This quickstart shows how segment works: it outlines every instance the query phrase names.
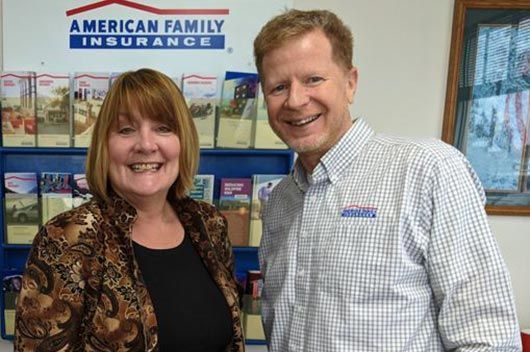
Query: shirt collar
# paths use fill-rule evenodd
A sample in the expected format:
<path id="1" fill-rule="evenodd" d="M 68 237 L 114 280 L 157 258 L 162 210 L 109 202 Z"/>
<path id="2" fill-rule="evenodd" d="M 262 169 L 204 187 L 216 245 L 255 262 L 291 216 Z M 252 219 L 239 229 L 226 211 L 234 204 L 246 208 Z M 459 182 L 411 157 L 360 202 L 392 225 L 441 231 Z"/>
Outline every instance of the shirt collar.
<path id="1" fill-rule="evenodd" d="M 291 175 L 295 184 L 304 193 L 311 184 L 321 182 L 329 179 L 333 184 L 337 181 L 344 170 L 347 169 L 359 154 L 364 146 L 374 134 L 373 130 L 363 118 L 358 118 L 350 128 L 332 148 L 323 156 L 311 175 L 307 173 L 299 160 L 296 161 Z"/>

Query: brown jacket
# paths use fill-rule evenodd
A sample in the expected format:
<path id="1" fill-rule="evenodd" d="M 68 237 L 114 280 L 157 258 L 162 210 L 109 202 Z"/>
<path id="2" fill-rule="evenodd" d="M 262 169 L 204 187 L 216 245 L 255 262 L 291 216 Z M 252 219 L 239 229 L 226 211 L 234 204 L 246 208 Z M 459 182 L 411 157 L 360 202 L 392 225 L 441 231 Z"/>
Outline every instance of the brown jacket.
<path id="1" fill-rule="evenodd" d="M 23 286 L 18 299 L 16 314 L 15 351 L 157 351 L 157 323 L 152 303 L 133 254 L 131 232 L 136 216 L 135 209 L 119 197 L 114 197 L 110 205 L 93 200 L 77 208 L 59 215 L 46 224 L 37 234 L 30 252 L 23 279 Z M 241 326 L 238 287 L 235 280 L 233 254 L 227 236 L 227 221 L 210 205 L 187 198 L 171 202 L 190 239 L 212 277 L 225 297 L 232 315 L 233 325 L 233 338 L 226 351 L 237 352 L 245 350 Z"/>

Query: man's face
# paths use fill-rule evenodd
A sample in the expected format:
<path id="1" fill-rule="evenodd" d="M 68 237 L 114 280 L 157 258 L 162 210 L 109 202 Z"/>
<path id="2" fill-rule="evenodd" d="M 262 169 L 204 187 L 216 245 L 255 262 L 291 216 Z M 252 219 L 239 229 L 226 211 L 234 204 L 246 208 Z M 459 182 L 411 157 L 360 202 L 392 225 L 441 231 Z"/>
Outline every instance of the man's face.
<path id="1" fill-rule="evenodd" d="M 302 157 L 311 155 L 321 157 L 344 135 L 352 124 L 348 107 L 354 96 L 357 80 L 357 73 L 355 68 L 348 70 L 339 65 L 333 60 L 331 44 L 322 31 L 314 30 L 290 41 L 265 55 L 262 64 L 264 92 L 267 104 L 270 125 L 279 137 Z"/>

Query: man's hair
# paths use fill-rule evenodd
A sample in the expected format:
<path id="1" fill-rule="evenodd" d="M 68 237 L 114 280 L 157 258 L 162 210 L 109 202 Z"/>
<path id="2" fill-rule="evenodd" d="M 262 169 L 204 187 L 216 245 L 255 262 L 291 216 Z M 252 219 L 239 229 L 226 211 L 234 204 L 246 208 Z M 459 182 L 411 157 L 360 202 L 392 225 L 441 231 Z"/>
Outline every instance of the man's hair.
<path id="1" fill-rule="evenodd" d="M 110 186 L 108 178 L 109 166 L 109 158 L 108 141 L 111 130 L 117 122 L 120 113 L 130 113 L 132 109 L 137 109 L 144 116 L 168 126 L 178 137 L 180 141 L 179 172 L 177 179 L 171 187 L 169 197 L 183 198 L 192 186 L 199 162 L 199 145 L 198 136 L 190 113 L 182 93 L 172 80 L 164 74 L 151 69 L 144 68 L 139 70 L 126 72 L 120 75 L 113 84 L 104 100 L 96 121 L 86 163 L 86 176 L 90 191 L 95 196 L 104 201 L 109 201 L 109 194 Z"/>
<path id="2" fill-rule="evenodd" d="M 254 41 L 254 54 L 256 67 L 263 81 L 262 65 L 264 57 L 269 52 L 282 46 L 289 41 L 315 30 L 321 30 L 331 43 L 333 59 L 339 65 L 349 71 L 353 66 L 352 62 L 353 50 L 353 37 L 349 28 L 332 12 L 325 10 L 302 11 L 294 9 L 291 9 L 282 14 L 275 17 L 266 23 L 257 36 Z"/>

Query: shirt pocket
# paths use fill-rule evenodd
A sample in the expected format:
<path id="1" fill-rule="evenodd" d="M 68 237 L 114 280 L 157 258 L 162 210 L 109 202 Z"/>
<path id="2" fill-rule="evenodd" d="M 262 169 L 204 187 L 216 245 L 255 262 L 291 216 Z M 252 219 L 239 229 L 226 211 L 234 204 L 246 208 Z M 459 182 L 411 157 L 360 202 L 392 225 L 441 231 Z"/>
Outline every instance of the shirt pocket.
<path id="1" fill-rule="evenodd" d="M 393 261 L 398 258 L 394 227 L 392 221 L 386 221 L 367 219 L 354 219 L 354 221 L 345 222 L 341 221 L 332 229 L 330 235 L 326 240 L 325 249 L 321 265 L 322 269 L 320 280 L 323 284 L 323 290 L 334 296 L 344 297 L 351 301 L 362 301 L 371 297 L 379 291 L 383 292 L 385 287 L 391 282 L 392 269 Z"/>

